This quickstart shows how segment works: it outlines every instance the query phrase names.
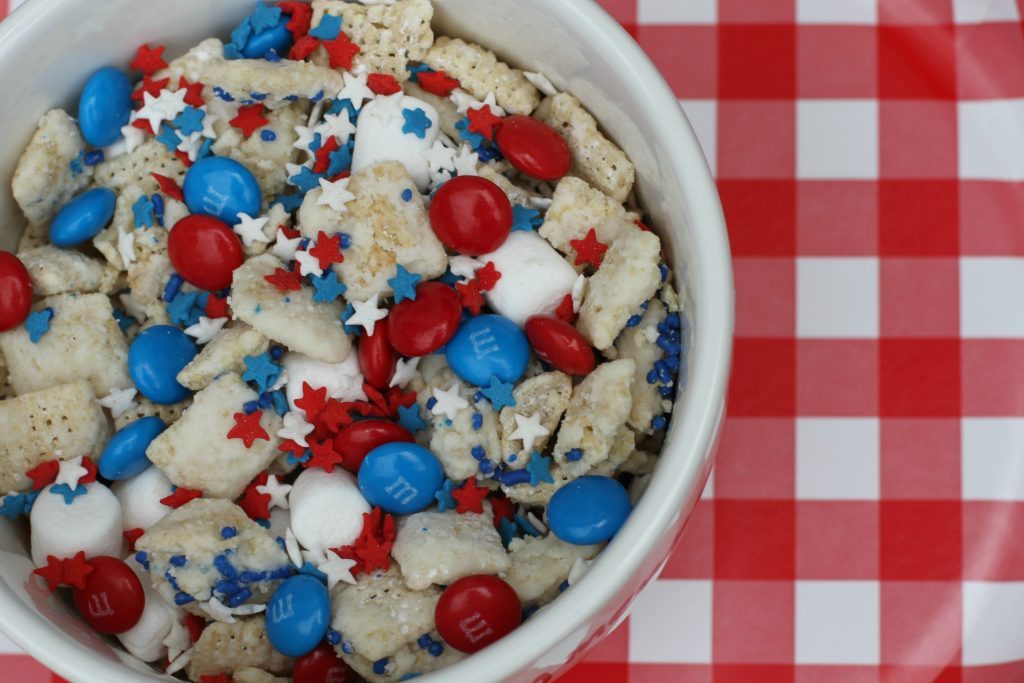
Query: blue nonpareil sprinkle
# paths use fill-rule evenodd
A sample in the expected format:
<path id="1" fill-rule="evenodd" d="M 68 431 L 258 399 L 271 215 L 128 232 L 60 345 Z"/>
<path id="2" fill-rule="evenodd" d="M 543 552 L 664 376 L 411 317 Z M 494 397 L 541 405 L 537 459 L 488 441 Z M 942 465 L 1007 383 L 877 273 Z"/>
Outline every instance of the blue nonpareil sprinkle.
<path id="1" fill-rule="evenodd" d="M 663 397 L 667 398 L 671 397 L 674 393 L 674 388 L 669 385 L 663 385 L 658 387 L 659 394 Z"/>
<path id="2" fill-rule="evenodd" d="M 213 90 L 215 95 L 222 100 L 228 102 L 234 102 L 234 97 L 218 86 L 214 86 Z"/>
<path id="3" fill-rule="evenodd" d="M 378 675 L 382 675 L 385 674 L 387 666 L 389 662 L 389 658 L 386 657 L 375 661 L 372 666 L 373 672 Z"/>
<path id="4" fill-rule="evenodd" d="M 164 577 L 173 590 L 177 591 L 181 590 L 176 578 L 169 569 L 164 573 Z"/>
<path id="5" fill-rule="evenodd" d="M 510 454 L 507 459 L 509 463 L 511 463 L 515 462 L 518 458 L 518 456 L 514 453 Z"/>
<path id="6" fill-rule="evenodd" d="M 659 264 L 659 269 L 661 277 L 661 281 L 664 282 L 666 281 L 669 275 L 669 268 L 664 264 Z"/>
<path id="7" fill-rule="evenodd" d="M 430 645 L 428 649 L 429 654 L 435 657 L 439 657 L 443 654 L 444 648 L 443 644 L 436 641 Z"/>
<path id="8" fill-rule="evenodd" d="M 417 641 L 418 646 L 422 649 L 426 649 L 434 642 L 429 633 L 420 636 Z"/>
<path id="9" fill-rule="evenodd" d="M 248 588 L 241 588 L 240 590 L 228 597 L 225 603 L 228 607 L 233 608 L 238 606 L 252 596 L 252 591 Z"/>
<path id="10" fill-rule="evenodd" d="M 169 278 L 162 295 L 163 301 L 168 302 L 173 301 L 180 291 L 184 281 L 182 277 L 176 273 Z"/>
<path id="11" fill-rule="evenodd" d="M 408 202 L 412 200 L 413 194 L 412 190 L 407 188 L 403 191 L 401 196 L 404 202 Z"/>
<path id="12" fill-rule="evenodd" d="M 658 431 L 662 430 L 666 427 L 667 421 L 664 415 L 659 415 L 652 419 L 651 426 L 653 430 Z"/>
<path id="13" fill-rule="evenodd" d="M 275 361 L 280 360 L 283 356 L 284 352 L 284 348 L 278 345 L 271 346 L 269 351 L 271 358 Z"/>
<path id="14" fill-rule="evenodd" d="M 325 93 L 322 89 L 310 98 L 310 102 L 315 104 L 323 99 L 325 95 Z"/>
<path id="15" fill-rule="evenodd" d="M 428 411 L 431 411 L 436 404 L 437 402 L 436 398 L 431 397 L 426 401 L 425 406 Z"/>
<path id="16" fill-rule="evenodd" d="M 249 401 L 243 404 L 243 412 L 247 415 L 251 414 L 258 409 L 258 403 L 255 401 Z"/>
<path id="17" fill-rule="evenodd" d="M 271 49 L 264 55 L 264 59 L 269 62 L 274 63 L 280 62 L 283 58 L 273 49 Z"/>
<path id="18" fill-rule="evenodd" d="M 578 448 L 574 448 L 565 453 L 565 457 L 567 461 L 573 462 L 581 460 L 583 456 L 582 450 Z"/>
<path id="19" fill-rule="evenodd" d="M 213 561 L 214 566 L 220 573 L 220 574 L 229 579 L 237 580 L 239 575 L 237 570 L 232 566 L 227 556 L 223 554 L 218 554 Z"/>
<path id="20" fill-rule="evenodd" d="M 181 567 L 185 566 L 188 562 L 187 556 L 179 555 L 174 555 L 169 558 L 169 563 L 174 567 Z"/>
<path id="21" fill-rule="evenodd" d="M 347 641 L 342 641 L 341 646 L 343 653 L 348 654 L 353 654 L 354 650 L 353 646 Z"/>
<path id="22" fill-rule="evenodd" d="M 177 592 L 174 598 L 175 605 L 182 606 L 194 602 L 195 598 L 191 595 L 185 592 Z"/>
<path id="23" fill-rule="evenodd" d="M 268 574 L 267 578 L 271 580 L 287 578 L 291 576 L 295 573 L 294 567 L 290 564 L 279 567 Z M 325 574 L 323 580 L 327 579 Z"/>
<path id="24" fill-rule="evenodd" d="M 503 157 L 499 149 L 487 145 L 483 145 L 475 150 L 477 153 L 480 162 L 485 163 L 494 160 L 503 158 Z"/>
<path id="25" fill-rule="evenodd" d="M 483 446 L 478 444 L 479 445 L 474 445 L 471 449 L 471 454 L 473 458 L 479 461 L 484 459 L 486 456 L 486 452 Z"/>
<path id="26" fill-rule="evenodd" d="M 254 520 L 257 524 L 266 529 L 269 529 L 271 525 L 269 520 L 263 519 L 258 519 Z"/>
<path id="27" fill-rule="evenodd" d="M 668 353 L 673 353 L 677 354 L 680 350 L 680 345 L 664 336 L 659 336 L 657 340 L 657 345 Z"/>
<path id="28" fill-rule="evenodd" d="M 159 194 L 156 193 L 151 196 L 151 200 L 153 207 L 153 212 L 158 225 L 163 226 L 164 213 L 165 207 L 163 197 Z"/>
<path id="29" fill-rule="evenodd" d="M 253 100 L 258 102 L 266 100 L 268 94 L 260 92 L 253 92 L 249 94 Z"/>
<path id="30" fill-rule="evenodd" d="M 260 134 L 262 140 L 266 142 L 271 142 L 275 141 L 277 137 L 276 133 L 272 130 L 268 129 L 264 129 Z"/>
<path id="31" fill-rule="evenodd" d="M 269 392 L 265 392 L 261 394 L 258 400 L 258 406 L 262 409 L 267 409 L 271 407 L 272 403 L 272 399 Z"/>
<path id="32" fill-rule="evenodd" d="M 634 314 L 627 320 L 626 326 L 630 328 L 635 327 L 640 324 L 642 320 L 642 316 L 638 314 Z"/>
<path id="33" fill-rule="evenodd" d="M 278 546 L 283 550 L 287 551 L 285 539 L 279 536 L 278 535 L 275 539 L 275 540 Z"/>
<path id="34" fill-rule="evenodd" d="M 83 162 L 84 160 L 84 152 L 80 152 L 78 155 L 69 162 L 69 166 L 72 172 L 75 176 L 79 175 L 84 172 Z"/>
<path id="35" fill-rule="evenodd" d="M 328 630 L 326 638 L 329 645 L 335 646 L 341 642 L 341 633 L 332 628 Z"/>
<path id="36" fill-rule="evenodd" d="M 236 528 L 231 526 L 226 526 L 221 529 L 221 536 L 225 539 L 229 539 L 235 537 L 238 533 Z"/>
<path id="37" fill-rule="evenodd" d="M 539 607 L 535 605 L 524 608 L 522 611 L 522 620 L 525 621 L 538 611 Z"/>
<path id="38" fill-rule="evenodd" d="M 567 579 L 559 585 L 558 590 L 559 592 L 563 592 L 568 589 L 570 585 Z"/>
<path id="39" fill-rule="evenodd" d="M 679 369 L 680 363 L 680 357 L 673 355 L 664 358 L 664 363 L 668 366 L 670 370 L 675 371 Z"/>
<path id="40" fill-rule="evenodd" d="M 266 580 L 271 572 L 267 571 L 246 570 L 238 574 L 238 581 L 241 583 L 247 583 L 260 582 Z"/>
<path id="41" fill-rule="evenodd" d="M 82 158 L 84 164 L 88 166 L 93 166 L 104 161 L 105 156 L 103 150 L 97 149 L 85 153 Z"/>
<path id="42" fill-rule="evenodd" d="M 240 590 L 240 586 L 236 582 L 228 580 L 222 579 L 215 584 L 215 591 L 227 596 L 235 594 Z"/>
<path id="43" fill-rule="evenodd" d="M 646 380 L 648 384 L 654 384 L 658 382 L 658 377 L 656 372 L 653 368 L 646 374 Z"/>
<path id="44" fill-rule="evenodd" d="M 670 328 L 675 329 L 681 329 L 681 323 L 680 316 L 676 313 L 672 313 L 667 316 L 665 323 L 666 322 Z"/>
<path id="45" fill-rule="evenodd" d="M 472 419 L 472 427 L 475 431 L 479 431 L 482 427 L 483 423 L 483 415 L 478 412 L 474 412 Z"/>
<path id="46" fill-rule="evenodd" d="M 343 232 L 339 234 L 339 241 L 341 249 L 346 249 L 350 247 L 352 242 L 351 236 L 348 234 Z"/>
<path id="47" fill-rule="evenodd" d="M 149 560 L 148 553 L 144 551 L 138 551 L 135 556 L 135 560 L 145 569 L 149 571 L 150 564 Z"/>
<path id="48" fill-rule="evenodd" d="M 480 472 L 486 476 L 490 475 L 494 470 L 494 465 L 488 460 L 481 460 L 479 463 L 479 468 Z"/>

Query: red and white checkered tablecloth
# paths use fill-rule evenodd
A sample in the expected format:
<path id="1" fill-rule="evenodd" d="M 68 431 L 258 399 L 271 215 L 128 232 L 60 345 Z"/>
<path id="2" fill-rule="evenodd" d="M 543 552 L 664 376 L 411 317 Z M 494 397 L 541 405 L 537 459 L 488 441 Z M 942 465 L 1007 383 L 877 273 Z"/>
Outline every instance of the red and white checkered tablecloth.
<path id="1" fill-rule="evenodd" d="M 600 0 L 628 28 L 661 68 L 696 127 L 717 178 L 731 235 L 737 286 L 737 335 L 729 412 L 715 474 L 679 548 L 658 581 L 639 597 L 631 618 L 561 681 L 565 683 L 874 683 L 1003 683 L 1024 680 L 1024 70 L 1024 0 Z M 49 681 L 49 675 L 27 657 L 10 654 L 2 661 L 2 680 Z"/>

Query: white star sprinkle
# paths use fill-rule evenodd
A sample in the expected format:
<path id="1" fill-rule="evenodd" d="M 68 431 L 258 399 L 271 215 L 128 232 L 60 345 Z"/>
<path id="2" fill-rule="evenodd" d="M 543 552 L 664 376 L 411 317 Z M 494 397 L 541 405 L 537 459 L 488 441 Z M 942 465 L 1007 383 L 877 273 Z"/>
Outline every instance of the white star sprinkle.
<path id="1" fill-rule="evenodd" d="M 133 151 L 145 140 L 145 131 L 129 124 L 121 128 L 125 150 L 128 154 Z"/>
<path id="2" fill-rule="evenodd" d="M 333 590 L 336 585 L 340 582 L 344 582 L 348 584 L 356 584 L 356 579 L 352 576 L 351 569 L 358 563 L 354 560 L 341 558 L 335 552 L 328 552 L 325 560 L 317 565 L 317 569 L 325 574 L 327 578 L 328 590 Z"/>
<path id="3" fill-rule="evenodd" d="M 282 388 L 287 384 L 288 380 L 288 372 L 287 368 L 283 368 L 279 374 L 277 379 L 274 384 L 270 387 L 269 391 L 273 392 L 278 390 Z"/>
<path id="4" fill-rule="evenodd" d="M 119 232 L 117 249 L 126 267 L 136 261 L 134 245 L 135 245 L 135 235 L 133 231 L 124 231 L 119 228 Z"/>
<path id="5" fill-rule="evenodd" d="M 525 516 L 528 522 L 542 535 L 547 533 L 548 528 L 538 516 L 533 512 L 527 512 Z"/>
<path id="6" fill-rule="evenodd" d="M 567 579 L 570 586 L 576 584 L 586 573 L 591 565 L 592 561 L 585 560 L 581 557 L 577 557 L 571 569 Z"/>
<path id="7" fill-rule="evenodd" d="M 76 489 L 80 478 L 88 474 L 88 470 L 82 465 L 83 456 L 79 456 L 69 460 L 60 461 L 59 466 L 59 470 L 55 482 L 57 484 L 66 484 L 72 489 Z"/>
<path id="8" fill-rule="evenodd" d="M 269 508 L 276 508 L 289 509 L 289 504 L 287 496 L 292 489 L 292 485 L 280 483 L 276 475 L 269 475 L 267 483 L 256 488 L 259 493 L 268 495 L 272 498 L 269 504 Z"/>
<path id="9" fill-rule="evenodd" d="M 527 80 L 545 95 L 551 97 L 556 96 L 559 92 L 545 74 L 538 72 L 531 72 L 525 71 L 523 74 Z"/>
<path id="10" fill-rule="evenodd" d="M 582 303 L 587 283 L 587 279 L 585 275 L 579 274 L 573 285 L 571 292 L 571 296 L 573 304 L 573 311 L 578 312 Z"/>
<path id="11" fill-rule="evenodd" d="M 277 432 L 277 436 L 283 439 L 289 439 L 304 447 L 308 447 L 306 436 L 314 430 L 314 426 L 306 421 L 302 413 L 296 410 L 286 413 L 283 417 L 283 427 Z"/>
<path id="12" fill-rule="evenodd" d="M 550 197 L 536 196 L 531 196 L 528 201 L 533 209 L 544 211 L 548 210 L 552 204 L 552 200 Z"/>
<path id="13" fill-rule="evenodd" d="M 191 648 L 191 637 L 187 628 L 180 622 L 176 620 L 172 624 L 171 630 L 162 642 L 168 649 L 168 660 L 173 661 Z"/>
<path id="14" fill-rule="evenodd" d="M 159 96 L 155 97 L 148 92 L 143 92 L 144 105 L 138 112 L 137 118 L 149 120 L 153 131 L 159 133 L 162 122 L 172 120 L 186 108 L 185 98 L 188 91 L 183 88 L 176 91 L 164 90 L 160 92 Z"/>
<path id="15" fill-rule="evenodd" d="M 291 528 L 287 528 L 285 536 L 285 546 L 286 552 L 290 560 L 296 568 L 301 568 L 304 562 L 298 542 Z"/>
<path id="16" fill-rule="evenodd" d="M 402 101 L 405 96 L 401 91 L 389 96 L 380 96 L 375 100 L 373 109 L 368 111 L 371 115 L 383 125 L 387 126 L 397 119 L 402 117 L 401 109 Z"/>
<path id="17" fill-rule="evenodd" d="M 393 387 L 397 386 L 402 388 L 417 375 L 420 358 L 416 357 L 411 359 L 399 358 L 397 362 L 395 371 L 389 383 L 389 387 Z"/>
<path id="18" fill-rule="evenodd" d="M 297 183 L 292 180 L 301 173 L 302 168 L 312 168 L 314 160 L 311 158 L 302 164 L 298 164 L 286 163 L 287 183 L 297 187 Z"/>
<path id="19" fill-rule="evenodd" d="M 324 178 L 320 178 L 319 182 L 322 192 L 316 201 L 317 205 L 329 205 L 333 210 L 341 212 L 347 211 L 347 203 L 355 199 L 355 195 L 348 191 L 349 178 L 340 179 L 336 181 L 332 182 Z"/>
<path id="20" fill-rule="evenodd" d="M 475 276 L 476 271 L 482 268 L 485 264 L 471 257 L 461 255 L 457 255 L 449 258 L 449 268 L 452 274 L 465 281 L 472 280 Z"/>
<path id="21" fill-rule="evenodd" d="M 206 113 L 202 122 L 203 127 L 201 133 L 203 137 L 211 139 L 216 139 L 217 135 L 212 125 L 221 118 L 220 117 L 209 112 L 207 106 L 203 106 L 199 108 Z"/>
<path id="22" fill-rule="evenodd" d="M 356 109 L 361 108 L 364 101 L 375 99 L 375 93 L 367 86 L 368 76 L 363 74 L 355 76 L 348 72 L 343 74 L 344 82 L 344 86 L 335 99 L 340 100 L 348 99 Z"/>
<path id="23" fill-rule="evenodd" d="M 427 160 L 431 172 L 435 173 L 454 170 L 454 161 L 456 150 L 446 145 L 440 140 L 435 140 L 432 147 L 428 150 L 421 151 L 421 155 Z"/>
<path id="24" fill-rule="evenodd" d="M 229 319 L 225 317 L 215 318 L 212 319 L 205 316 L 200 316 L 199 321 L 195 324 L 188 327 L 184 330 L 186 334 L 196 339 L 197 344 L 204 345 L 213 340 L 224 326 Z"/>
<path id="25" fill-rule="evenodd" d="M 276 241 L 272 249 L 272 253 L 281 260 L 286 263 L 294 259 L 300 242 L 301 242 L 301 236 L 293 238 L 288 238 L 282 229 L 278 228 Z"/>
<path id="26" fill-rule="evenodd" d="M 233 231 L 239 236 L 246 247 L 250 247 L 256 242 L 269 243 L 270 239 L 265 234 L 264 227 L 269 221 L 269 217 L 254 218 L 241 211 L 237 214 L 238 223 L 233 226 Z"/>
<path id="27" fill-rule="evenodd" d="M 139 406 L 134 400 L 137 393 L 137 389 L 132 387 L 124 389 L 112 389 L 108 395 L 98 399 L 99 404 L 111 411 L 111 415 L 115 418 L 119 417 L 123 414 Z"/>
<path id="28" fill-rule="evenodd" d="M 198 157 L 199 152 L 205 139 L 200 131 L 188 135 L 184 135 L 179 131 L 174 131 L 180 141 L 177 146 L 177 150 L 186 153 L 190 161 L 195 161 Z"/>
<path id="29" fill-rule="evenodd" d="M 305 276 L 312 274 L 318 277 L 323 276 L 323 268 L 321 268 L 319 259 L 311 254 L 307 251 L 297 251 L 294 256 L 300 267 L 300 275 Z"/>
<path id="30" fill-rule="evenodd" d="M 316 128 L 317 132 L 338 138 L 341 145 L 347 144 L 351 136 L 356 130 L 356 126 L 351 123 L 348 111 L 344 110 L 338 114 L 328 114 L 324 116 L 323 123 Z"/>
<path id="31" fill-rule="evenodd" d="M 516 425 L 516 429 L 509 435 L 508 439 L 519 439 L 522 441 L 524 450 L 531 450 L 538 439 L 542 439 L 550 434 L 550 430 L 543 426 L 540 422 L 539 415 L 534 415 L 525 417 L 517 413 L 513 415 Z"/>
<path id="32" fill-rule="evenodd" d="M 456 171 L 459 176 L 474 176 L 478 175 L 477 170 L 479 159 L 479 155 L 471 150 L 468 144 L 463 144 L 460 149 L 459 153 L 455 159 L 454 164 Z"/>
<path id="33" fill-rule="evenodd" d="M 293 147 L 300 150 L 308 152 L 309 145 L 313 142 L 315 133 L 314 128 L 298 125 L 294 127 L 298 139 L 293 143 Z M 289 176 L 296 175 L 289 170 Z"/>
<path id="34" fill-rule="evenodd" d="M 194 647 L 190 647 L 174 659 L 168 658 L 169 663 L 165 669 L 165 673 L 172 675 L 184 669 L 189 663 L 192 657 L 194 651 Z"/>
<path id="35" fill-rule="evenodd" d="M 478 102 L 471 94 L 461 88 L 455 88 L 450 95 L 450 99 L 456 104 L 458 113 L 462 115 L 466 115 L 469 106 Z"/>
<path id="36" fill-rule="evenodd" d="M 375 294 L 370 298 L 363 302 L 355 301 L 349 301 L 353 307 L 354 312 L 344 323 L 350 327 L 358 325 L 363 327 L 367 334 L 372 336 L 375 330 L 376 322 L 383 319 L 388 316 L 388 310 L 378 308 L 379 294 Z"/>
<path id="37" fill-rule="evenodd" d="M 431 410 L 431 414 L 436 415 L 445 415 L 449 420 L 454 420 L 459 411 L 463 409 L 468 408 L 469 404 L 467 400 L 461 396 L 459 383 L 455 381 L 448 390 L 433 389 L 432 393 L 435 403 Z"/>

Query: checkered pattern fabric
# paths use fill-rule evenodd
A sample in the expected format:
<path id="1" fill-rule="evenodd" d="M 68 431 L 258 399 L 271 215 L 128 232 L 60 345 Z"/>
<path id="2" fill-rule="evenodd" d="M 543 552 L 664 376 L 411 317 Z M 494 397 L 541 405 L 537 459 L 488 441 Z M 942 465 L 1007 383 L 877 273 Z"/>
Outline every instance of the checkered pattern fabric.
<path id="1" fill-rule="evenodd" d="M 694 125 L 717 177 L 731 236 L 737 286 L 737 335 L 729 412 L 715 473 L 682 541 L 660 578 L 639 597 L 630 619 L 561 679 L 562 683 L 777 683 L 1000 683 L 1024 680 L 1024 394 L 1017 383 L 1024 374 L 1024 219 L 1024 35 L 1021 0 L 600 0 L 660 66 Z M 42 668 L 12 654 L 10 666 L 28 667 L 16 680 L 48 680 Z"/>

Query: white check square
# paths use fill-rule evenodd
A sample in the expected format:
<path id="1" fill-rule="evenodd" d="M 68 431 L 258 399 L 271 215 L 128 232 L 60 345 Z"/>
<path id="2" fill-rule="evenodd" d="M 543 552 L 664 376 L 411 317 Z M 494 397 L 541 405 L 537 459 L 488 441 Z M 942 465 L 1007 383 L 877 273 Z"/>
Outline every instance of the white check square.
<path id="1" fill-rule="evenodd" d="M 878 500 L 880 488 L 879 462 L 880 446 L 880 431 L 879 420 L 875 418 L 798 418 L 796 426 L 796 498 L 803 500 Z"/>
<path id="2" fill-rule="evenodd" d="M 801 24 L 850 24 L 871 25 L 877 23 L 877 0 L 797 0 L 796 6 L 797 22 Z"/>
<path id="3" fill-rule="evenodd" d="M 967 418 L 962 421 L 961 430 L 961 482 L 963 499 L 971 500 L 1024 501 L 1024 418 Z"/>
<path id="4" fill-rule="evenodd" d="M 954 21 L 961 24 L 1006 21 L 1020 21 L 1020 16 L 1016 0 L 953 0 Z"/>
<path id="5" fill-rule="evenodd" d="M 962 638 L 962 664 L 967 665 L 983 665 L 1004 663 L 1024 659 L 1024 638 L 1012 637 L 1007 635 L 1024 633 L 1024 582 L 978 582 L 968 581 L 963 583 Z"/>
<path id="6" fill-rule="evenodd" d="M 960 321 L 961 335 L 966 338 L 1024 338 L 1024 308 L 1021 304 L 1021 293 L 1024 289 L 1024 259 L 1004 257 L 965 257 L 960 259 Z"/>
<path id="7" fill-rule="evenodd" d="M 818 664 L 873 665 L 879 663 L 880 641 L 880 590 L 878 581 L 796 581 L 796 637 L 796 664 Z"/>
<path id="8" fill-rule="evenodd" d="M 807 257 L 797 259 L 797 336 L 803 338 L 877 338 L 879 333 L 879 263 L 877 258 L 869 257 L 846 258 L 840 257 Z"/>
<path id="9" fill-rule="evenodd" d="M 958 102 L 958 141 L 959 175 L 965 179 L 999 180 L 1014 181 L 1024 180 L 1024 124 L 1024 99 L 1008 99 L 1004 100 L 964 101 Z"/>
<path id="10" fill-rule="evenodd" d="M 876 179 L 879 172 L 879 109 L 878 100 L 798 100 L 797 105 L 797 177 L 803 179 Z"/>
<path id="11" fill-rule="evenodd" d="M 638 21 L 642 24 L 713 24 L 717 22 L 718 12 L 718 0 L 637 0 L 637 11 Z"/>
<path id="12" fill-rule="evenodd" d="M 629 622 L 629 661 L 649 663 L 711 663 L 712 615 L 712 582 L 705 580 L 658 580 L 651 583 L 638 597 L 633 605 Z"/>

